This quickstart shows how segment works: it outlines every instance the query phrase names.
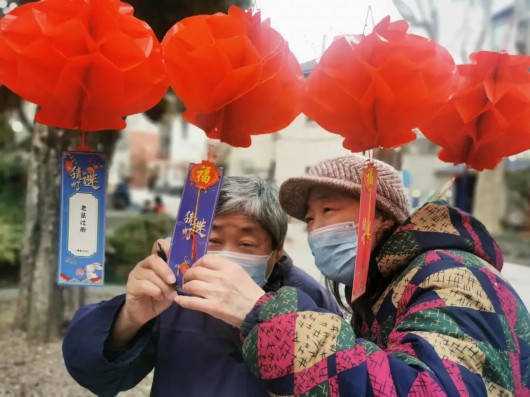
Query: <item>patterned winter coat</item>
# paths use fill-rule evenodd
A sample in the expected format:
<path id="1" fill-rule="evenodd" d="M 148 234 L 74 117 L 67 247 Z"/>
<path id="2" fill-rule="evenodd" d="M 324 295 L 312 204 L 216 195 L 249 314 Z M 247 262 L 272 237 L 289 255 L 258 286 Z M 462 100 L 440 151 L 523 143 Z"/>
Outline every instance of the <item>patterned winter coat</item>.
<path id="1" fill-rule="evenodd" d="M 254 374 L 265 381 L 270 392 L 275 395 L 324 396 L 530 396 L 530 316 L 517 294 L 499 272 L 502 266 L 502 253 L 482 224 L 470 215 L 439 202 L 432 202 L 423 206 L 387 240 L 375 259 L 380 272 L 392 281 L 373 306 L 360 335 L 355 335 L 350 324 L 337 316 L 319 310 L 303 292 L 289 288 L 265 295 L 248 315 L 241 329 L 244 337 L 244 358 Z"/>

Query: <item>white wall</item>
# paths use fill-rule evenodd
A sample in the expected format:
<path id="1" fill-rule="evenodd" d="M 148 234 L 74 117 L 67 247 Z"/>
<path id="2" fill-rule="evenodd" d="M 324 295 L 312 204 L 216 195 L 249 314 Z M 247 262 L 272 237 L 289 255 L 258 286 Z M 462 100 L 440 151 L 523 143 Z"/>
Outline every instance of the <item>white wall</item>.
<path id="1" fill-rule="evenodd" d="M 252 145 L 248 148 L 234 148 L 230 156 L 229 175 L 243 175 L 247 173 L 255 173 L 261 176 L 266 177 L 272 159 L 276 159 L 276 168 L 275 179 L 279 184 L 289 177 L 304 174 L 307 167 L 325 159 L 351 153 L 342 147 L 343 140 L 340 136 L 326 132 L 315 123 L 307 120 L 305 116 L 301 115 L 283 130 L 277 133 L 252 137 Z"/>
<path id="2" fill-rule="evenodd" d="M 323 160 L 352 153 L 348 150 L 342 147 L 343 138 L 336 134 L 329 133 L 302 115 L 295 120 L 291 126 L 280 133 L 277 148 L 277 158 L 276 179 L 279 184 L 290 177 L 304 175 L 307 167 L 311 166 Z"/>
<path id="3" fill-rule="evenodd" d="M 429 196 L 438 191 L 451 179 L 449 175 L 445 176 L 437 176 L 436 172 L 443 169 L 450 168 L 451 164 L 445 163 L 439 160 L 435 155 L 429 154 L 407 154 L 403 156 L 403 162 L 402 167 L 403 171 L 409 171 L 411 175 L 411 182 L 409 192 L 412 193 L 417 190 L 421 193 L 420 198 L 420 203 L 423 203 Z"/>
<path id="4" fill-rule="evenodd" d="M 112 192 L 113 187 L 120 182 L 122 178 L 130 173 L 130 151 L 128 135 L 132 132 L 137 131 L 158 134 L 159 132 L 159 127 L 153 123 L 142 113 L 129 116 L 126 119 L 127 126 L 123 131 L 118 141 L 113 155 L 111 167 L 109 170 L 108 180 L 109 188 Z"/>

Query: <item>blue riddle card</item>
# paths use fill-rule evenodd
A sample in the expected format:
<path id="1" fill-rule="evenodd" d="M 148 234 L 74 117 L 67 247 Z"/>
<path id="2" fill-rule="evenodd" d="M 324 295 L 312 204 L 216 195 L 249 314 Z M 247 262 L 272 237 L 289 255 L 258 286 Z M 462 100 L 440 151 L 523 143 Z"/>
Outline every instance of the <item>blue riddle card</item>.
<path id="1" fill-rule="evenodd" d="M 57 283 L 61 285 L 81 285 L 102 286 L 104 281 L 105 233 L 105 207 L 107 175 L 107 166 L 104 154 L 88 152 L 63 152 L 61 162 L 60 238 L 59 243 L 59 261 Z"/>
<path id="2" fill-rule="evenodd" d="M 207 252 L 209 237 L 214 217 L 223 176 L 223 169 L 217 167 L 209 161 L 204 161 L 198 164 L 190 164 L 183 191 L 171 245 L 169 259 L 169 265 L 177 277 L 177 287 L 182 287 L 182 279 L 184 272 Z"/>

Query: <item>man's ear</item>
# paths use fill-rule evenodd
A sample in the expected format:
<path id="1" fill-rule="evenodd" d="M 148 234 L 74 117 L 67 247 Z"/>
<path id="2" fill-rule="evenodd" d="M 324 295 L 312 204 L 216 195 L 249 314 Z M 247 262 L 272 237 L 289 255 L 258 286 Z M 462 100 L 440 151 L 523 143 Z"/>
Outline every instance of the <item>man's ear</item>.
<path id="1" fill-rule="evenodd" d="M 283 241 L 275 251 L 274 256 L 273 254 L 274 262 L 272 263 L 276 264 L 283 256 L 284 254 Z"/>
<path id="2" fill-rule="evenodd" d="M 273 256 L 272 254 L 268 261 L 267 268 L 266 278 L 268 278 L 274 269 L 276 265 L 284 255 L 283 242 L 282 242 L 277 249 L 273 250 Z"/>

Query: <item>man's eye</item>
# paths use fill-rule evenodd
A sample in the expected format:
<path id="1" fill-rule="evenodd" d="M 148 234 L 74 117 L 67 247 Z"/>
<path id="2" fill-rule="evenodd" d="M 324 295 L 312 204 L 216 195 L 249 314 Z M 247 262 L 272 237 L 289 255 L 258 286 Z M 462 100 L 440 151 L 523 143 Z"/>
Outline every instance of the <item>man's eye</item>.
<path id="1" fill-rule="evenodd" d="M 311 217 L 306 217 L 304 220 L 306 224 L 310 224 L 313 220 L 313 218 Z"/>
<path id="2" fill-rule="evenodd" d="M 323 208 L 323 213 L 326 213 L 331 211 L 334 209 L 327 207 Z"/>
<path id="3" fill-rule="evenodd" d="M 210 239 L 209 242 L 209 244 L 221 244 L 221 241 L 217 239 Z"/>
<path id="4" fill-rule="evenodd" d="M 254 247 L 255 245 L 255 244 L 248 242 L 243 242 L 239 244 L 243 247 L 244 247 L 251 248 L 249 247 Z"/>

